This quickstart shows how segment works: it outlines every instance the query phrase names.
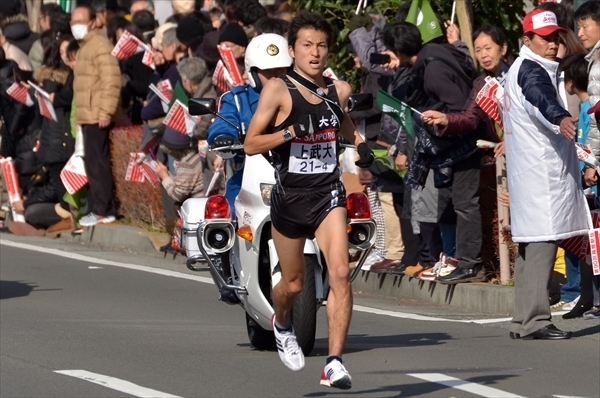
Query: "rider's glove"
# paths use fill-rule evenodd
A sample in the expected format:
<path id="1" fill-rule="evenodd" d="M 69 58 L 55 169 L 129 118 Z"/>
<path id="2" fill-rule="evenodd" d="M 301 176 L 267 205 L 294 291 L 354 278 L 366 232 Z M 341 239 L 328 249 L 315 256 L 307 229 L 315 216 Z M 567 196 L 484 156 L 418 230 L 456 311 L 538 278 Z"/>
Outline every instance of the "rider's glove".
<path id="1" fill-rule="evenodd" d="M 312 114 L 305 114 L 299 117 L 298 122 L 293 125 L 294 133 L 296 137 L 303 137 L 309 134 L 313 134 L 318 123 L 316 115 Z"/>
<path id="2" fill-rule="evenodd" d="M 368 169 L 373 164 L 375 159 L 373 154 L 366 143 L 362 142 L 357 147 L 357 151 L 359 156 L 359 160 L 355 162 L 355 165 L 363 169 Z"/>
<path id="3" fill-rule="evenodd" d="M 228 147 L 234 145 L 234 139 L 232 136 L 225 134 L 221 134 L 214 139 L 213 143 L 213 147 L 215 148 Z"/>

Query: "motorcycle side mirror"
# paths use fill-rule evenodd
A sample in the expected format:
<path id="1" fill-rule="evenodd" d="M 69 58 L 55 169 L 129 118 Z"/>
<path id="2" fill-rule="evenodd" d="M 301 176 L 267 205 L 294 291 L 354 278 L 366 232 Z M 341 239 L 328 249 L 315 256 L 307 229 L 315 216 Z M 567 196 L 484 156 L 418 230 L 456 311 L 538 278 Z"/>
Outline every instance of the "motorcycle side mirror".
<path id="1" fill-rule="evenodd" d="M 188 108 L 190 115 L 195 116 L 201 116 L 211 114 L 216 114 L 216 103 L 215 99 L 211 98 L 191 98 L 188 102 Z"/>
<path id="2" fill-rule="evenodd" d="M 240 130 L 239 126 L 228 120 L 219 114 L 216 110 L 216 103 L 215 99 L 211 98 L 190 98 L 188 102 L 188 110 L 190 115 L 195 116 L 214 115 L 227 123 L 233 127 L 239 132 Z"/>
<path id="3" fill-rule="evenodd" d="M 357 111 L 366 111 L 372 109 L 374 101 L 372 93 L 362 93 L 358 94 L 354 94 L 349 97 L 348 104 L 348 112 Z"/>

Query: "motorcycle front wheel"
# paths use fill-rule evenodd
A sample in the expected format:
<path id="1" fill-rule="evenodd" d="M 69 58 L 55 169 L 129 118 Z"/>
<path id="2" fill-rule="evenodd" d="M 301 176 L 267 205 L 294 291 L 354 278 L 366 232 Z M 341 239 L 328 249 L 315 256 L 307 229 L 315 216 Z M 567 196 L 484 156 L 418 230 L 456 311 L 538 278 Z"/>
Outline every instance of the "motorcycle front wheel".
<path id="1" fill-rule="evenodd" d="M 261 350 L 272 350 L 276 348 L 275 341 L 274 332 L 264 329 L 249 316 L 247 312 L 245 315 L 248 337 L 251 345 L 255 348 Z"/>
<path id="2" fill-rule="evenodd" d="M 317 305 L 315 281 L 315 267 L 319 267 L 316 255 L 304 255 L 306 270 L 304 285 L 303 291 L 295 298 L 292 311 L 292 322 L 296 335 L 298 343 L 302 350 L 305 356 L 309 356 L 314 347 L 316 334 L 317 314 Z"/>

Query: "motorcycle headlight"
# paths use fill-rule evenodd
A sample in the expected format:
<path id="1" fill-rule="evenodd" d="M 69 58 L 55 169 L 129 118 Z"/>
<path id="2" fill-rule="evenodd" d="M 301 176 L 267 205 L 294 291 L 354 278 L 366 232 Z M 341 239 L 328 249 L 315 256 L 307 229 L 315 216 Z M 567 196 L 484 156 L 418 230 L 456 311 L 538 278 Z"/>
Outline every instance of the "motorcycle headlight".
<path id="1" fill-rule="evenodd" d="M 271 204 L 271 194 L 273 186 L 273 184 L 271 184 L 261 183 L 260 185 L 261 197 L 264 205 L 266 206 L 270 206 Z"/>

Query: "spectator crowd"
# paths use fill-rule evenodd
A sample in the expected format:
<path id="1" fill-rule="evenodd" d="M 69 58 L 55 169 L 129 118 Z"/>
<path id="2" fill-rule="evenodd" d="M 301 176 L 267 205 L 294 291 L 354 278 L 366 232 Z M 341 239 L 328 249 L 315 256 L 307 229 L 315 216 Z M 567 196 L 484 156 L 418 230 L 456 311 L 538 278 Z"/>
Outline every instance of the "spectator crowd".
<path id="1" fill-rule="evenodd" d="M 600 160 L 599 104 L 600 96 L 600 1 L 589 0 L 574 11 L 571 1 L 543 3 L 524 17 L 522 47 L 511 49 L 501 26 L 477 26 L 472 36 L 475 63 L 457 25 L 437 17 L 418 26 L 409 19 L 411 2 L 403 3 L 393 21 L 363 11 L 349 21 L 349 41 L 346 48 L 360 72 L 360 90 L 376 97 L 374 109 L 349 114 L 378 160 L 368 169 L 355 168 L 351 150 L 341 156 L 346 192 L 365 191 L 376 223 L 376 243 L 362 266 L 363 271 L 399 275 L 446 284 L 485 281 L 488 277 L 482 259 L 482 170 L 490 159 L 506 157 L 509 192 L 498 192 L 498 197 L 510 210 L 512 240 L 518 244 L 515 274 L 517 304 L 510 337 L 569 338 L 550 323 L 550 310 L 566 310 L 565 318 L 582 317 L 600 319 L 599 277 L 569 244 L 559 244 L 593 229 L 588 211 L 597 209 L 598 169 L 578 161 L 573 142 L 588 145 L 595 161 Z M 75 232 L 98 224 L 114 222 L 118 215 L 110 157 L 110 131 L 117 126 L 142 125 L 144 133 L 139 156 L 133 156 L 126 174 L 133 182 L 136 169 L 161 190 L 167 230 L 174 237 L 161 251 L 180 253 L 177 209 L 186 199 L 210 195 L 209 185 L 226 192 L 232 202 L 232 181 L 221 181 L 226 161 L 207 149 L 211 129 L 229 128 L 211 115 L 197 116 L 184 115 L 182 129 L 171 122 L 179 106 L 186 108 L 189 98 L 211 98 L 233 106 L 241 92 L 251 111 L 239 118 L 247 125 L 257 104 L 260 80 L 247 54 L 257 38 L 268 33 L 285 38 L 294 10 L 286 1 L 231 0 L 197 1 L 172 0 L 172 15 L 159 26 L 153 0 L 118 1 L 118 7 L 107 7 L 106 0 L 79 1 L 70 14 L 56 4 L 42 4 L 38 34 L 31 31 L 27 16 L 0 8 L 0 57 L 1 157 L 14 159 L 20 197 L 4 207 L 24 217 L 7 225 L 13 234 L 39 236 Z M 64 170 L 86 176 L 83 189 L 94 203 L 87 214 L 77 216 L 76 193 Z M 409 120 L 398 118 L 397 103 L 411 109 Z M 285 74 L 284 64 L 271 68 Z M 487 95 L 491 88 L 505 95 Z"/>

